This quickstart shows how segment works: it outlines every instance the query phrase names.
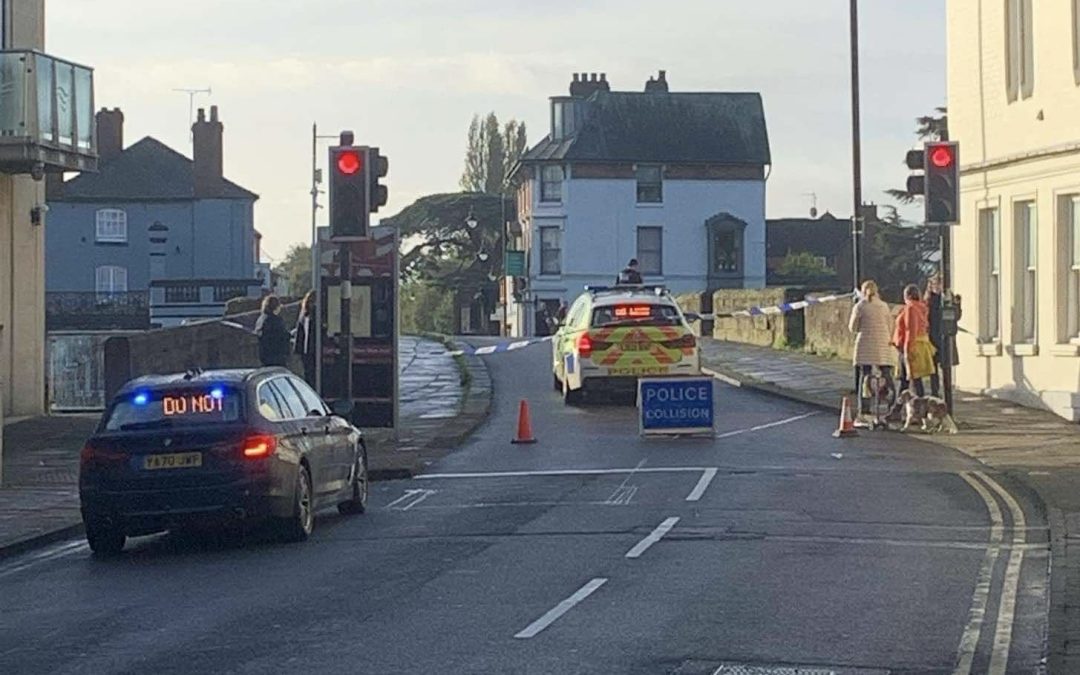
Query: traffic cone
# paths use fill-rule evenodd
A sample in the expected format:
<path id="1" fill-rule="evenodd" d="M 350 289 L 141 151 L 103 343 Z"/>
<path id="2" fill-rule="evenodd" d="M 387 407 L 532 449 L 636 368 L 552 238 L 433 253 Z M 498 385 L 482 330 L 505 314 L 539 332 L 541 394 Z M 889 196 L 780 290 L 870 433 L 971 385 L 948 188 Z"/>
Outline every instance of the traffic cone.
<path id="1" fill-rule="evenodd" d="M 536 439 L 533 435 L 529 406 L 527 400 L 521 400 L 519 406 L 518 424 L 516 437 L 512 441 L 513 444 L 529 444 L 536 443 Z"/>
<path id="2" fill-rule="evenodd" d="M 859 432 L 855 429 L 852 417 L 849 398 L 845 396 L 842 400 L 842 407 L 840 413 L 839 428 L 834 432 L 833 436 L 837 438 L 857 437 Z"/>

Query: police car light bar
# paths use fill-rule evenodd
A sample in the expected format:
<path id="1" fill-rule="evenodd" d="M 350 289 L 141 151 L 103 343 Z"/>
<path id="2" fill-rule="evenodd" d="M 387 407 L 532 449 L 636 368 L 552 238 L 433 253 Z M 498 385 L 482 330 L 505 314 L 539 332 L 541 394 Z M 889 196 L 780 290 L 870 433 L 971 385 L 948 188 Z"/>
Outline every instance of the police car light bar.
<path id="1" fill-rule="evenodd" d="M 602 286 L 586 285 L 585 290 L 590 293 L 594 294 L 601 293 L 617 292 L 638 291 L 653 292 L 657 295 L 663 295 L 668 293 L 666 286 L 660 285 L 630 284 L 621 284 L 613 286 Z"/>

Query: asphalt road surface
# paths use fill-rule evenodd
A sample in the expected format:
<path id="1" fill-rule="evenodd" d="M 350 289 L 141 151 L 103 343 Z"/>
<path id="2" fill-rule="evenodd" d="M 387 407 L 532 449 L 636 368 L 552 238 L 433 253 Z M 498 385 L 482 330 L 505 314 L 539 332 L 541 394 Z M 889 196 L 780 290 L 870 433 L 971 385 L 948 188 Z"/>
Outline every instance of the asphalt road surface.
<path id="1" fill-rule="evenodd" d="M 1044 513 L 1027 492 L 952 451 L 896 434 L 868 434 L 856 439 L 832 439 L 837 420 L 814 409 L 717 383 L 719 439 L 640 439 L 633 406 L 601 405 L 566 409 L 551 388 L 547 347 L 487 357 L 498 396 L 491 419 L 467 445 L 412 480 L 375 484 L 369 514 L 353 517 L 323 514 L 311 541 L 298 545 L 276 544 L 251 535 L 245 541 L 200 543 L 165 535 L 135 540 L 120 560 L 97 561 L 75 540 L 0 565 L 0 673 L 741 673 L 798 672 L 809 673 L 1032 673 L 1041 667 L 1046 636 L 1049 557 Z M 537 445 L 511 446 L 519 398 L 530 400 Z"/>

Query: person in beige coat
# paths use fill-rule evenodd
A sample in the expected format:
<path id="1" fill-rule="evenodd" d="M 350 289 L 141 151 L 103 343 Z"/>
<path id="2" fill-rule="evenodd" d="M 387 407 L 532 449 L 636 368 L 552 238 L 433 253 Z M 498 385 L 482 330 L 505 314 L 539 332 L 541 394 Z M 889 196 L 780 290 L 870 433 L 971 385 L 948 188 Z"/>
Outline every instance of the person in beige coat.
<path id="1" fill-rule="evenodd" d="M 854 363 L 861 373 L 859 392 L 861 414 L 869 414 L 869 396 L 875 392 L 868 392 L 867 381 L 873 374 L 873 369 L 877 366 L 888 390 L 893 391 L 893 370 L 895 362 L 895 350 L 891 345 L 893 320 L 890 308 L 880 297 L 877 284 L 871 280 L 863 282 L 861 289 L 861 298 L 852 310 L 849 323 L 849 330 L 855 334 Z"/>

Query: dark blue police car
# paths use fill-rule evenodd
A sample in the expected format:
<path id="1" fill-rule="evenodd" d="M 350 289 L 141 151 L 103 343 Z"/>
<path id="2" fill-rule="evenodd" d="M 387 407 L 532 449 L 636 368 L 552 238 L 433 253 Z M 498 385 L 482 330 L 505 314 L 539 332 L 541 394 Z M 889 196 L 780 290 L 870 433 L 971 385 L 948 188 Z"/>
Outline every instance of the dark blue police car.
<path id="1" fill-rule="evenodd" d="M 119 554 L 127 538 L 188 525 L 251 519 L 272 519 L 285 540 L 302 541 L 312 533 L 315 510 L 336 504 L 342 513 L 363 513 L 368 495 L 367 451 L 360 431 L 330 410 L 312 388 L 285 368 L 266 368 L 254 370 L 223 370 L 138 378 L 126 384 L 109 405 L 93 437 L 88 440 L 81 454 L 79 486 L 81 507 L 88 542 L 95 555 Z"/>

